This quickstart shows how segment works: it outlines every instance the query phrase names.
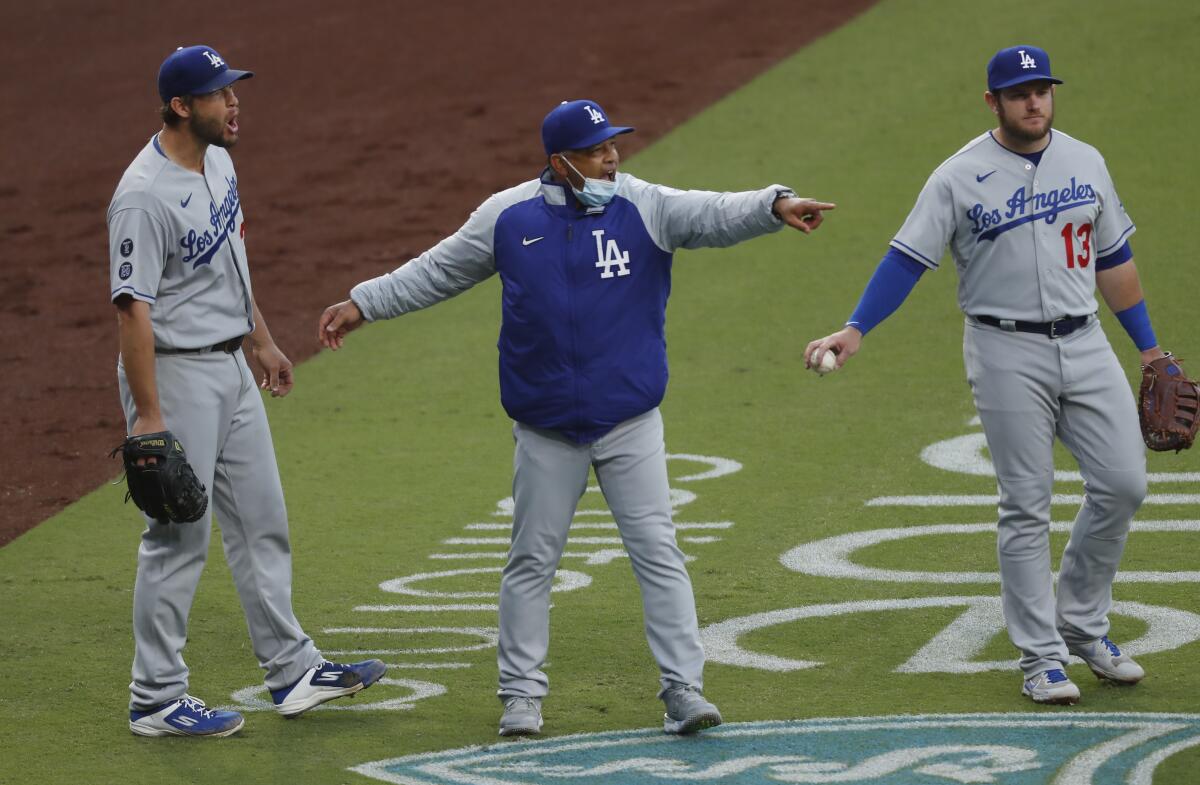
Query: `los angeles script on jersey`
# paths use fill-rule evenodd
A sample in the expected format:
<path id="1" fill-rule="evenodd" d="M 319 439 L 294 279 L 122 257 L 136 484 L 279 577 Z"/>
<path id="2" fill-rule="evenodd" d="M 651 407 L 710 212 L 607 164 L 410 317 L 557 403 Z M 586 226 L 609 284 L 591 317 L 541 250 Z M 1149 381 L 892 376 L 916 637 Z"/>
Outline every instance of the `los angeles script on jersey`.
<path id="1" fill-rule="evenodd" d="M 228 187 L 228 192 L 220 204 L 210 201 L 209 206 L 209 228 L 205 229 L 202 233 L 193 228 L 188 230 L 187 234 L 180 238 L 179 244 L 184 253 L 182 263 L 192 263 L 193 269 L 211 262 L 213 256 L 233 230 L 240 207 L 240 200 L 237 188 L 237 177 L 225 177 Z"/>
<path id="2" fill-rule="evenodd" d="M 966 215 L 973 225 L 970 233 L 978 235 L 978 241 L 992 240 L 1000 234 L 1023 224 L 1042 219 L 1048 224 L 1053 224 L 1059 213 L 1069 209 L 1096 202 L 1096 191 L 1090 183 L 1077 183 L 1076 177 L 1072 177 L 1069 184 L 1060 188 L 1031 194 L 1025 186 L 1021 186 L 1007 199 L 1003 208 L 988 209 L 982 203 L 977 203 L 966 211 Z"/>

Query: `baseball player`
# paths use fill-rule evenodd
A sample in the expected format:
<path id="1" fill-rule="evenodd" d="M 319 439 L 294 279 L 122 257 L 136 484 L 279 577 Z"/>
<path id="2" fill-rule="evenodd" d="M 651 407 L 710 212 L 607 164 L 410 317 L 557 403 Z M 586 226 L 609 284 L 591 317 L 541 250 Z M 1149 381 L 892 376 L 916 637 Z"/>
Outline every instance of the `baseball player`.
<path id="1" fill-rule="evenodd" d="M 664 730 L 687 734 L 722 722 L 719 710 L 702 696 L 703 659 L 692 589 L 672 524 L 660 404 L 668 378 L 664 331 L 672 255 L 676 249 L 731 245 L 790 225 L 809 234 L 834 205 L 802 198 L 780 185 L 742 193 L 677 191 L 618 172 L 617 136 L 634 130 L 611 125 L 604 110 L 592 100 L 563 102 L 544 118 L 541 133 L 548 164 L 540 176 L 487 198 L 456 234 L 394 271 L 355 286 L 348 300 L 327 308 L 318 322 L 319 340 L 332 350 L 341 347 L 345 334 L 365 322 L 395 317 L 447 299 L 498 273 L 503 284 L 499 372 L 502 404 L 514 422 L 514 519 L 509 556 L 501 578 L 498 657 L 501 736 L 539 733 L 548 680 L 541 667 L 549 650 L 549 589 L 592 467 L 618 527 L 642 592 L 646 636 L 661 673 L 659 697 L 665 702 Z"/>
<path id="2" fill-rule="evenodd" d="M 1112 585 L 1132 518 L 1146 493 L 1145 459 L 1132 392 L 1097 318 L 1096 287 L 1141 353 L 1143 364 L 1164 356 L 1151 326 L 1128 239 L 1134 231 L 1098 150 L 1052 128 L 1056 79 L 1045 50 L 1029 45 L 1001 49 L 988 63 L 986 100 L 998 127 L 973 139 L 933 172 L 843 329 L 807 345 L 804 358 L 811 368 L 833 350 L 838 367 L 859 351 L 863 336 L 899 307 L 926 269 L 936 269 L 948 244 L 959 275 L 958 300 L 965 317 L 964 363 L 996 472 L 999 491 L 998 553 L 1003 608 L 1011 640 L 1022 653 L 1023 693 L 1038 703 L 1074 704 L 1081 694 L 1065 673 L 1069 652 L 1082 658 L 1098 677 L 1120 684 L 1136 684 L 1145 671 L 1108 638 Z M 1056 598 L 1050 566 L 1049 537 L 1055 435 L 1073 452 L 1084 478 L 1084 497 L 1061 562 Z"/>
<path id="3" fill-rule="evenodd" d="M 293 717 L 327 700 L 357 692 L 378 680 L 385 670 L 378 659 L 346 666 L 325 661 L 295 618 L 291 602 L 291 564 L 286 512 L 265 409 L 241 346 L 248 346 L 263 371 L 261 387 L 284 397 L 293 387 L 292 364 L 273 341 L 251 291 L 237 178 L 228 150 L 239 138 L 239 102 L 233 84 L 253 73 L 231 69 L 212 47 L 194 46 L 176 50 L 163 61 L 158 77 L 163 125 L 135 158 L 119 182 L 108 211 L 111 295 L 118 312 L 120 355 L 117 371 L 122 402 L 131 436 L 170 430 L 181 442 L 220 519 L 224 550 L 243 606 L 253 646 L 278 712 Z M 188 694 L 188 669 L 182 658 L 188 615 L 208 550 L 212 516 L 210 512 L 195 523 L 161 523 L 148 519 L 139 550 L 133 614 L 135 650 L 131 681 L 130 730 L 139 736 L 228 736 L 244 725 L 240 713 L 211 710 Z"/>

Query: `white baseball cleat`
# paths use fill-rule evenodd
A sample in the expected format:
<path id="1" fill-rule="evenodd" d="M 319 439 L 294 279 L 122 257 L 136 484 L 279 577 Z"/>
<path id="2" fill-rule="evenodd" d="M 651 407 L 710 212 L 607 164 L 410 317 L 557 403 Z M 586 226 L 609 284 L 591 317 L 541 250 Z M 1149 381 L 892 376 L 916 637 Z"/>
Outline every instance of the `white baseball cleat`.
<path id="1" fill-rule="evenodd" d="M 500 721 L 499 730 L 499 736 L 511 736 L 534 735 L 539 734 L 543 726 L 541 710 L 542 699 L 522 696 L 512 696 L 503 699 L 504 710 Z"/>
<path id="2" fill-rule="evenodd" d="M 1055 668 L 1042 672 L 1033 677 L 1024 681 L 1021 693 L 1031 698 L 1035 703 L 1044 704 L 1073 705 L 1079 701 L 1080 695 L 1079 689 L 1067 676 L 1063 670 Z"/>
<path id="3" fill-rule="evenodd" d="M 1145 675 L 1144 669 L 1128 655 L 1122 653 L 1118 647 L 1106 635 L 1100 638 L 1084 644 L 1068 644 L 1069 652 L 1081 658 L 1098 678 L 1119 684 L 1132 685 L 1143 679 Z"/>
<path id="4" fill-rule="evenodd" d="M 668 689 L 662 696 L 666 709 L 664 716 L 664 731 L 673 734 L 688 734 L 720 725 L 722 721 L 721 714 L 715 705 L 705 699 L 698 689 L 689 685 L 675 685 Z"/>

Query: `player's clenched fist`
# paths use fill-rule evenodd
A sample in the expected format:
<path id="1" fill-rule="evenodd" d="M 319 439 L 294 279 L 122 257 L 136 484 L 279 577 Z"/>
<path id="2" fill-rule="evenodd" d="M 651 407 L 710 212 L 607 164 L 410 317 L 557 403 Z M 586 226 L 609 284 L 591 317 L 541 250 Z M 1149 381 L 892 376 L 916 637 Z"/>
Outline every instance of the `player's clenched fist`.
<path id="1" fill-rule="evenodd" d="M 848 326 L 837 332 L 809 342 L 804 351 L 804 361 L 806 369 L 815 370 L 822 374 L 841 368 L 861 348 L 862 333 L 852 326 Z M 814 364 L 814 358 L 823 359 L 827 353 L 832 353 L 835 358 L 835 365 L 823 371 L 818 370 L 819 364 Z"/>
<path id="2" fill-rule="evenodd" d="M 342 346 L 345 334 L 359 327 L 364 321 L 364 317 L 355 303 L 351 300 L 346 300 L 326 308 L 320 318 L 318 328 L 318 340 L 324 346 L 332 350 L 337 350 Z"/>

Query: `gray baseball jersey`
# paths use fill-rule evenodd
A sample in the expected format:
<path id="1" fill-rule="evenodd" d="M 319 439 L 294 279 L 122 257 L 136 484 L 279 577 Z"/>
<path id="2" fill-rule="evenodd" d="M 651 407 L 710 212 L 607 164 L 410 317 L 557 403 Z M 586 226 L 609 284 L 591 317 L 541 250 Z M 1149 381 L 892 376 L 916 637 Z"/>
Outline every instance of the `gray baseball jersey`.
<path id="1" fill-rule="evenodd" d="M 179 698 L 187 692 L 189 672 L 181 654 L 187 639 L 187 618 L 208 552 L 212 510 L 219 516 L 225 554 L 244 609 L 254 649 L 271 690 L 293 683 L 322 659 L 293 614 L 291 602 L 291 562 L 286 509 L 264 404 L 241 349 L 231 353 L 216 351 L 158 354 L 155 369 L 159 403 L 165 424 L 183 444 L 190 464 L 211 495 L 208 515 L 191 524 L 160 524 L 148 520 L 139 548 L 133 614 L 135 652 L 132 673 L 130 708 L 142 711 Z M 166 158 L 155 136 L 137 156 L 121 179 L 108 211 L 112 299 L 126 294 L 149 304 L 157 349 L 190 349 L 213 346 L 253 330 L 251 289 L 242 234 L 243 221 L 233 164 L 225 149 L 209 146 L 202 174 L 185 170 Z M 128 429 L 132 429 L 139 416 L 123 363 L 118 362 L 118 382 Z"/>
<path id="2" fill-rule="evenodd" d="M 123 293 L 151 304 L 156 347 L 187 350 L 216 344 L 253 331 L 252 295 L 244 239 L 244 221 L 233 164 L 227 150 L 211 145 L 206 150 L 203 174 L 188 171 L 168 160 L 155 134 L 134 160 L 119 182 L 108 211 L 111 295 L 114 300 Z"/>
<path id="3" fill-rule="evenodd" d="M 934 171 L 891 246 L 935 269 L 948 244 L 959 274 L 958 300 L 965 314 L 964 363 L 996 471 L 999 492 L 998 551 L 1003 609 L 1010 637 L 1022 654 L 1020 664 L 1027 677 L 1066 666 L 1069 646 L 1087 644 L 1108 633 L 1113 582 L 1132 518 L 1146 492 L 1145 460 L 1132 392 L 1095 314 L 1096 260 L 1118 250 L 1135 229 L 1120 202 L 1102 157 L 1095 149 L 1055 129 L 1038 163 L 1002 147 L 989 132 L 977 137 Z M 1060 569 L 1056 596 L 1049 552 L 1049 522 L 1054 478 L 1053 445 L 1056 435 L 1075 456 L 1084 479 L 1085 500 L 1076 517 Z M 1087 322 L 1063 337 L 992 327 L 974 316 L 1041 324 L 1065 317 L 1089 317 Z"/>
<path id="4" fill-rule="evenodd" d="M 1119 248 L 1135 229 L 1120 202 L 1101 154 L 1094 148 L 1055 129 L 1038 166 L 1001 146 L 989 133 L 983 133 L 938 167 L 928 180 L 908 218 L 890 245 L 935 269 L 948 244 L 959 273 L 958 299 L 963 313 L 1042 323 L 1066 316 L 1079 316 L 1096 312 L 1094 260 Z"/>

